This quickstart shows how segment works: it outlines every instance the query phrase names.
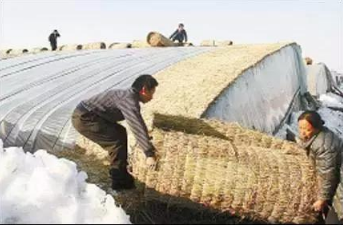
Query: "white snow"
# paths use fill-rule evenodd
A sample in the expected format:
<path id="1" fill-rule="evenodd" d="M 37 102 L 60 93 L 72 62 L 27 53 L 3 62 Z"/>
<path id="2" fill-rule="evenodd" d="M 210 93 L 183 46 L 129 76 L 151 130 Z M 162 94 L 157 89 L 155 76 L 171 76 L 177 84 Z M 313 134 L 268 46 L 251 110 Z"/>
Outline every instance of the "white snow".
<path id="1" fill-rule="evenodd" d="M 48 153 L 44 150 L 40 150 L 33 154 L 24 152 L 21 148 L 14 147 L 8 148 L 3 148 L 2 140 L 0 138 L 0 224 L 16 223 L 37 224 L 45 223 L 49 224 L 64 223 L 77 223 L 130 224 L 129 217 L 122 208 L 116 206 L 113 197 L 109 195 L 95 185 L 86 183 L 87 173 L 77 171 L 76 164 L 66 159 L 60 159 Z"/>
<path id="2" fill-rule="evenodd" d="M 343 108 L 343 98 L 342 98 L 339 96 L 332 93 L 326 93 L 328 94 L 324 94 L 319 97 L 319 100 L 322 102 L 323 106 L 330 107 L 334 107 Z"/>

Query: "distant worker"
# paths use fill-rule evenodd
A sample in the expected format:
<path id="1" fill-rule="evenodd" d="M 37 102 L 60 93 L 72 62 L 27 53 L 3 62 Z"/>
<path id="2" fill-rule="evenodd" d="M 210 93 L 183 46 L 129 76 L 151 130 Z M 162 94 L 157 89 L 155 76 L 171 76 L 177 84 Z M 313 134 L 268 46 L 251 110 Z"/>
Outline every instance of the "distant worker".
<path id="1" fill-rule="evenodd" d="M 56 30 L 54 30 L 49 36 L 49 40 L 51 47 L 52 51 L 55 51 L 57 48 L 57 38 L 61 36 L 60 35 L 58 31 Z"/>
<path id="2" fill-rule="evenodd" d="M 174 43 L 176 40 L 180 43 L 183 43 L 183 41 L 187 42 L 187 34 L 184 28 L 184 24 L 180 23 L 177 30 L 171 35 L 169 39 L 171 39 Z"/>
<path id="3" fill-rule="evenodd" d="M 138 77 L 129 89 L 121 90 L 114 89 L 101 93 L 81 102 L 76 108 L 72 116 L 72 121 L 73 125 L 78 132 L 98 144 L 103 148 L 108 151 L 110 159 L 110 169 L 109 173 L 112 179 L 112 189 L 117 191 L 125 189 L 131 189 L 135 188 L 134 179 L 129 173 L 127 169 L 128 148 L 127 132 L 125 128 L 117 122 L 126 120 L 139 145 L 145 154 L 148 168 L 154 169 L 156 165 L 155 148 L 151 142 L 146 125 L 142 117 L 140 110 L 140 102 L 145 103 L 149 102 L 153 97 L 155 90 L 159 83 L 150 75 L 145 74 Z"/>

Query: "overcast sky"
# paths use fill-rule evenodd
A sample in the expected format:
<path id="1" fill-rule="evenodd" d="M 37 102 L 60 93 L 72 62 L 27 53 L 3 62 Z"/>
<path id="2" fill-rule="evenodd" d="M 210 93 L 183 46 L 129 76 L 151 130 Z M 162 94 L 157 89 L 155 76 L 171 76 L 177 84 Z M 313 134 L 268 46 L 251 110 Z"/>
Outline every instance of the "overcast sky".
<path id="1" fill-rule="evenodd" d="M 315 62 L 324 62 L 331 69 L 343 72 L 343 0 L 149 0 L 11 0 L 1 0 L 0 35 L 0 49 L 17 48 L 28 48 L 42 46 L 49 46 L 48 37 L 52 30 L 58 29 L 61 35 L 59 45 L 69 43 L 83 43 L 96 41 L 113 42 L 128 42 L 138 39 L 144 39 L 149 31 L 158 31 L 168 36 L 176 29 L 178 23 L 184 23 L 190 41 L 197 45 L 205 39 L 231 40 L 235 43 L 267 43 L 285 41 L 294 41 L 301 45 L 304 55 L 313 58 Z"/>

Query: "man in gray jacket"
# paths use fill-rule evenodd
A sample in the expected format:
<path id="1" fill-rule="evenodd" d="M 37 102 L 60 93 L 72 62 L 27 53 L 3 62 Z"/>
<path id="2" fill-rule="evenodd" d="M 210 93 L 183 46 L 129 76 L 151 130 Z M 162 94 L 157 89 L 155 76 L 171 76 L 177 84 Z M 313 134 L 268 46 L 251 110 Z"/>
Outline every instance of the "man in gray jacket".
<path id="1" fill-rule="evenodd" d="M 306 111 L 298 119 L 300 140 L 299 144 L 305 149 L 306 149 L 309 157 L 314 163 L 316 169 L 318 182 L 318 187 L 317 200 L 313 205 L 314 210 L 320 213 L 326 217 L 329 206 L 333 205 L 340 220 L 342 221 L 343 217 L 343 175 L 342 156 L 343 144 L 339 137 L 338 137 L 331 131 L 325 127 L 320 115 L 314 111 Z"/>
<path id="2" fill-rule="evenodd" d="M 140 102 L 145 103 L 149 102 L 153 97 L 156 88 L 158 84 L 156 80 L 150 75 L 141 75 L 136 79 L 131 88 L 124 90 L 110 90 L 99 94 L 81 102 L 76 108 L 72 116 L 72 121 L 73 125 L 77 131 L 86 137 L 95 142 L 108 151 L 110 156 L 111 164 L 110 174 L 112 179 L 112 189 L 117 190 L 134 188 L 134 180 L 127 170 L 127 134 L 126 129 L 116 122 L 125 120 L 131 129 L 139 145 L 144 152 L 147 158 L 147 164 L 150 168 L 154 168 L 156 164 L 155 153 L 155 148 L 150 141 L 147 128 L 140 111 Z"/>

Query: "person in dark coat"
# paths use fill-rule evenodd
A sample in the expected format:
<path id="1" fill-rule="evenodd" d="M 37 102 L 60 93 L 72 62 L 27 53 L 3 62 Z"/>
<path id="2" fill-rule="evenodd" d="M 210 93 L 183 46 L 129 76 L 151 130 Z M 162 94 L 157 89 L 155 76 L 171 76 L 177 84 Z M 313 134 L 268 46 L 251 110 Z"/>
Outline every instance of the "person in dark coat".
<path id="1" fill-rule="evenodd" d="M 60 35 L 58 31 L 56 30 L 54 30 L 49 36 L 49 40 L 51 47 L 52 51 L 55 51 L 57 48 L 57 38 L 61 36 Z"/>
<path id="2" fill-rule="evenodd" d="M 133 176 L 127 171 L 128 146 L 127 133 L 125 128 L 117 122 L 126 120 L 139 145 L 147 157 L 147 165 L 150 169 L 154 169 L 156 165 L 155 148 L 150 140 L 147 127 L 142 117 L 140 110 L 140 102 L 146 103 L 152 100 L 155 90 L 159 83 L 150 75 L 145 74 L 138 77 L 129 89 L 121 90 L 117 89 L 106 91 L 80 102 L 72 114 L 72 123 L 76 130 L 84 136 L 98 144 L 103 148 L 109 152 L 111 167 L 109 172 L 112 179 L 112 189 L 116 190 L 131 189 L 135 188 Z"/>
<path id="3" fill-rule="evenodd" d="M 183 43 L 183 41 L 187 42 L 187 34 L 184 28 L 184 24 L 180 23 L 177 30 L 171 35 L 169 39 L 171 39 L 174 43 L 176 40 L 180 43 Z"/>
<path id="4" fill-rule="evenodd" d="M 326 218 L 330 207 L 333 206 L 337 214 L 340 221 L 342 221 L 343 217 L 343 176 L 342 155 L 343 145 L 342 140 L 326 127 L 324 126 L 324 122 L 319 114 L 314 111 L 307 111 L 302 113 L 298 119 L 299 134 L 300 138 L 297 143 L 306 150 L 309 157 L 314 164 L 317 175 L 318 186 L 317 201 L 313 203 L 313 209 L 318 212 Z"/>

